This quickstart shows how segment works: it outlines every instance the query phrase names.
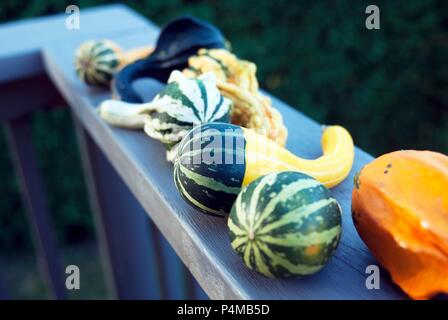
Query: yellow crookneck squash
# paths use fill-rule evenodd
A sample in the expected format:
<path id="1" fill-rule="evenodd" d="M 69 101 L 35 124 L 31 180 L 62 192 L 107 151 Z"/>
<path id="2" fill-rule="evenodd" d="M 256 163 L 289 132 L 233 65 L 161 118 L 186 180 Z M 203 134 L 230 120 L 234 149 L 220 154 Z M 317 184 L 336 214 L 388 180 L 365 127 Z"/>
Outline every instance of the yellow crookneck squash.
<path id="1" fill-rule="evenodd" d="M 389 271 L 394 282 L 413 299 L 427 299 L 439 293 L 448 293 L 448 157 L 437 152 L 408 150 L 389 153 L 380 157 L 364 167 L 355 179 L 355 187 L 353 191 L 352 206 L 353 220 L 360 236 L 380 263 Z"/>

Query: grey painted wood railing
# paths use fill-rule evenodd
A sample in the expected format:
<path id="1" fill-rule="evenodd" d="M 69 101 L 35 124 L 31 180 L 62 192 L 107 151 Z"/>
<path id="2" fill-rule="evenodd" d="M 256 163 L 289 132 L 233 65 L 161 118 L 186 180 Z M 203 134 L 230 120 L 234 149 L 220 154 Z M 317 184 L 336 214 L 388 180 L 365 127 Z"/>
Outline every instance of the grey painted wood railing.
<path id="1" fill-rule="evenodd" d="M 115 41 L 125 49 L 154 43 L 158 33 L 157 27 L 124 6 L 106 6 L 81 11 L 81 30 L 71 31 L 64 28 L 64 16 L 43 18 L 0 26 L 0 42 L 14 44 L 0 49 L 0 100 L 0 118 L 9 129 L 11 150 L 16 154 L 17 171 L 21 177 L 24 196 L 34 227 L 37 247 L 45 263 L 42 267 L 56 298 L 64 298 L 66 293 L 61 285 L 63 275 L 58 261 L 39 175 L 35 168 L 35 158 L 31 150 L 25 115 L 38 108 L 51 107 L 62 99 L 69 105 L 74 117 L 100 243 L 111 289 L 117 298 L 206 298 L 201 286 L 210 298 L 265 299 L 398 299 L 405 297 L 392 283 L 385 272 L 381 272 L 381 290 L 368 290 L 365 285 L 367 266 L 376 263 L 356 233 L 350 217 L 350 201 L 353 175 L 372 158 L 362 150 L 356 149 L 355 163 L 349 178 L 333 190 L 334 196 L 340 201 L 343 211 L 343 236 L 336 255 L 324 270 L 310 278 L 289 280 L 267 279 L 247 269 L 231 249 L 224 219 L 203 215 L 183 202 L 173 184 L 172 165 L 166 162 L 164 147 L 141 132 L 110 127 L 99 118 L 96 108 L 99 103 L 110 96 L 110 92 L 91 89 L 79 82 L 73 71 L 73 53 L 82 41 L 93 38 L 107 38 Z M 320 125 L 273 97 L 274 105 L 282 112 L 290 133 L 287 147 L 303 157 L 316 157 L 319 153 Z M 143 80 L 136 85 L 145 99 L 151 99 L 163 85 L 151 80 Z M 190 277 L 190 271 L 200 286 Z M 39 38 L 29 35 L 38 32 Z M 20 38 L 20 43 L 11 39 Z"/>

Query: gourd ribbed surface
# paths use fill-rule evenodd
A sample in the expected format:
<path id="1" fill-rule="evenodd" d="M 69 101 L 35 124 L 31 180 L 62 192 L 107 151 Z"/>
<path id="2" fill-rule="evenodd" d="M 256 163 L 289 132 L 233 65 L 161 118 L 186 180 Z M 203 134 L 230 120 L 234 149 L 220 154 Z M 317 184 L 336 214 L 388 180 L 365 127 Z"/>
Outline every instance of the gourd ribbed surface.
<path id="1" fill-rule="evenodd" d="M 232 208 L 228 222 L 232 247 L 241 257 L 246 266 L 268 277 L 280 277 L 305 276 L 319 271 L 327 262 L 335 250 L 339 242 L 341 233 L 341 210 L 339 204 L 331 195 L 330 191 L 316 180 L 304 174 L 296 172 L 282 172 L 269 174 L 256 180 L 243 189 Z"/>
<path id="2" fill-rule="evenodd" d="M 109 86 L 114 74 L 120 66 L 122 57 L 122 53 L 120 48 L 112 42 L 107 40 L 100 41 L 88 41 L 84 43 L 77 49 L 75 59 L 75 69 L 78 76 L 81 80 L 87 84 L 97 86 Z"/>

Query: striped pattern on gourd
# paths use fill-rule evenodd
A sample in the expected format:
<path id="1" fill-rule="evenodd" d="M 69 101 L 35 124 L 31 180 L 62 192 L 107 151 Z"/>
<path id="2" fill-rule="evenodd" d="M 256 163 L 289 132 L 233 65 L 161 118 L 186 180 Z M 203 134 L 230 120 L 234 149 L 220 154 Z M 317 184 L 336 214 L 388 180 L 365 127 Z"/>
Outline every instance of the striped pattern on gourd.
<path id="1" fill-rule="evenodd" d="M 219 121 L 220 122 L 230 122 L 230 113 L 231 101 L 221 95 L 216 86 L 216 80 L 214 75 L 210 73 L 205 74 L 195 79 L 190 79 L 186 77 L 179 71 L 173 71 L 168 81 L 168 85 L 162 90 L 148 106 L 149 111 L 148 116 L 145 120 L 144 130 L 150 136 L 161 141 L 169 148 L 180 141 L 190 129 L 204 123 Z"/>
<path id="2" fill-rule="evenodd" d="M 114 43 L 108 40 L 96 41 L 92 40 L 83 43 L 77 50 L 75 56 L 75 68 L 77 76 L 84 82 L 89 85 L 100 86 L 109 86 L 114 74 L 120 66 L 122 59 L 122 50 Z"/>
<path id="3" fill-rule="evenodd" d="M 316 180 L 302 173 L 288 171 L 279 173 L 271 173 L 256 180 L 243 189 L 232 208 L 228 222 L 232 247 L 242 259 L 246 266 L 268 277 L 279 277 L 283 278 L 313 274 L 323 268 L 335 250 L 339 242 L 341 233 L 341 210 L 339 204 L 331 195 L 328 189 Z"/>
<path id="4" fill-rule="evenodd" d="M 182 141 L 178 149 L 178 155 L 174 167 L 174 177 L 176 186 L 182 196 L 188 203 L 206 213 L 221 216 L 227 215 L 241 189 L 246 168 L 245 161 L 245 140 L 242 128 L 234 125 L 222 123 L 215 123 L 199 126 L 190 131 Z"/>

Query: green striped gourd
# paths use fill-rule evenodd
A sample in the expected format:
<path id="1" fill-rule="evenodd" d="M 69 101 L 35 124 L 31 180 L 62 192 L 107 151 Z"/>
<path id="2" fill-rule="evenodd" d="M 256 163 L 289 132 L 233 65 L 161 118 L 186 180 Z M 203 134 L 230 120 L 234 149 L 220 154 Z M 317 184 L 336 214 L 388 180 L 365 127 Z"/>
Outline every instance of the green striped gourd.
<path id="1" fill-rule="evenodd" d="M 321 270 L 334 252 L 339 242 L 341 234 L 341 212 L 340 205 L 331 195 L 328 189 L 316 180 L 302 173 L 287 171 L 279 173 L 272 173 L 257 179 L 242 190 L 232 208 L 228 221 L 231 243 L 232 247 L 242 259 L 246 266 L 266 276 L 284 278 L 309 275 Z"/>
<path id="2" fill-rule="evenodd" d="M 96 41 L 93 40 L 82 43 L 76 51 L 75 56 L 75 67 L 76 73 L 80 80 L 89 85 L 108 87 L 112 79 L 115 72 L 119 69 L 122 59 L 122 51 L 114 42 L 107 40 Z"/>
<path id="3" fill-rule="evenodd" d="M 211 123 L 196 127 L 187 134 L 179 145 L 177 158 L 174 165 L 174 178 L 176 187 L 185 201 L 205 213 L 220 216 L 227 216 L 237 196 L 241 190 L 246 169 L 244 133 L 242 127 L 224 123 Z M 218 143 L 212 146 L 212 142 Z"/>
<path id="4" fill-rule="evenodd" d="M 100 106 L 100 114 L 102 118 L 112 125 L 130 128 L 143 128 L 147 135 L 162 142 L 171 151 L 167 154 L 170 161 L 175 158 L 177 148 L 172 149 L 192 128 L 201 124 L 218 121 L 223 122 L 230 122 L 230 115 L 231 101 L 221 95 L 216 85 L 216 77 L 211 73 L 206 73 L 197 78 L 192 79 L 185 76 L 179 71 L 174 70 L 171 74 L 168 83 L 162 91 L 150 103 L 138 104 L 128 103 L 116 100 L 106 100 Z"/>
<path id="5" fill-rule="evenodd" d="M 332 187 L 343 181 L 350 171 L 354 156 L 354 145 L 349 133 L 343 128 L 339 126 L 328 126 L 323 129 L 322 140 L 322 156 L 316 159 L 305 159 L 298 157 L 270 139 L 249 129 L 234 125 L 214 122 L 202 125 L 195 128 L 185 136 L 180 145 L 174 173 L 176 185 L 180 193 L 188 203 L 206 213 L 222 216 L 228 214 L 241 188 L 258 178 L 272 172 L 289 171 L 295 171 L 302 172 L 316 179 L 328 187 Z"/>

